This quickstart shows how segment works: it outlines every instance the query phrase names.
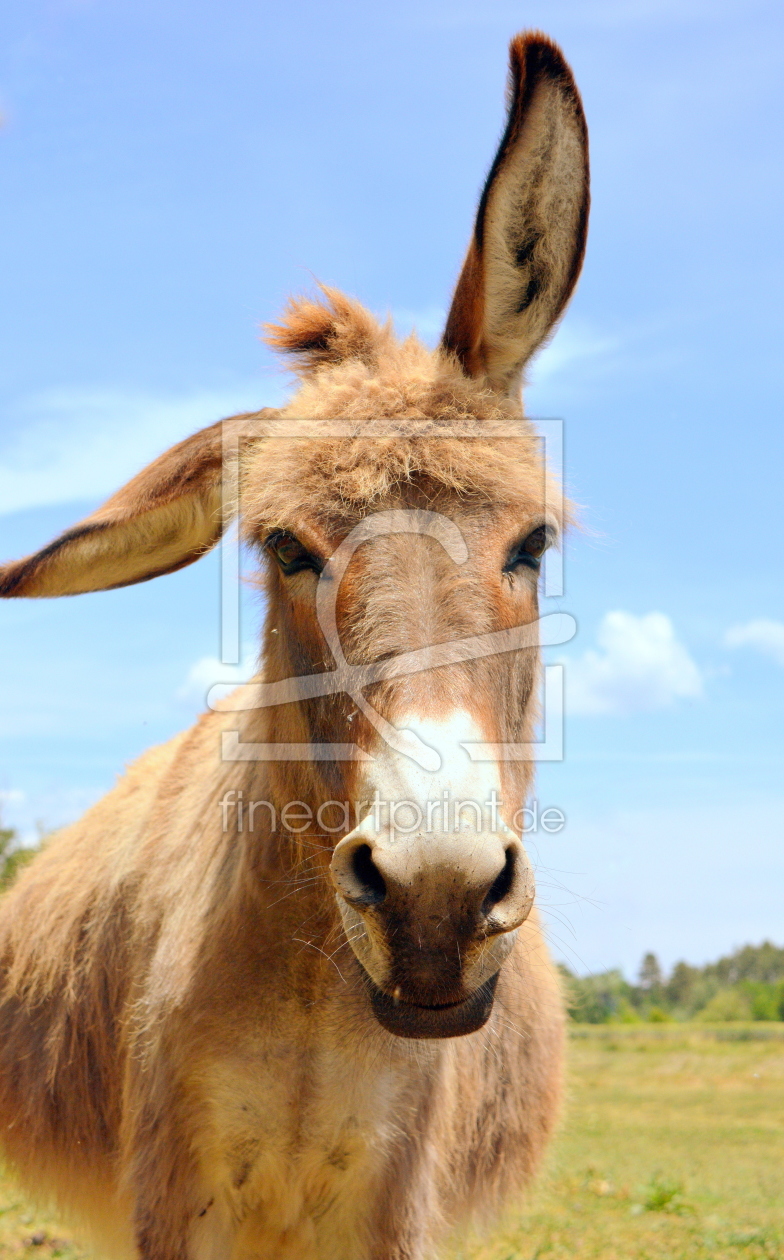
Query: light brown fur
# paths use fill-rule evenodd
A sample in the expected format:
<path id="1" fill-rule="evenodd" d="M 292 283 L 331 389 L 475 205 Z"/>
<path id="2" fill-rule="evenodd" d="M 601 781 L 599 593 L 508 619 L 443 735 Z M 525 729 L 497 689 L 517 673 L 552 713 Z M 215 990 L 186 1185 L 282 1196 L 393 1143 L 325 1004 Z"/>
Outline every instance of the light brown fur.
<path id="1" fill-rule="evenodd" d="M 0 905 L 0 1133 L 6 1155 L 26 1182 L 79 1219 L 103 1254 L 147 1260 L 425 1260 L 455 1223 L 493 1210 L 530 1182 L 555 1124 L 560 1096 L 563 1017 L 558 983 L 534 913 L 524 911 L 485 1026 L 464 1036 L 395 1036 L 376 1020 L 331 879 L 339 837 L 315 825 L 292 835 L 261 811 L 252 830 L 238 818 L 237 801 L 303 802 L 315 811 L 326 800 L 357 802 L 363 789 L 361 762 L 222 761 L 221 733 L 237 731 L 241 743 L 353 742 L 378 756 L 382 741 L 365 714 L 340 693 L 264 708 L 209 712 L 192 730 L 142 757 L 104 800 L 48 844 Z M 294 302 L 269 339 L 295 359 L 301 382 L 287 409 L 236 418 L 174 447 L 85 522 L 36 555 L 0 569 L 0 595 L 66 594 L 139 581 L 190 563 L 217 540 L 227 516 L 224 443 L 239 444 L 239 507 L 245 538 L 263 554 L 268 611 L 262 648 L 264 680 L 273 681 L 334 668 L 314 611 L 315 573 L 283 574 L 264 551 L 271 532 L 289 530 L 309 551 L 328 558 L 355 525 L 377 511 L 425 509 L 459 524 L 469 555 L 459 571 L 433 538 L 388 534 L 359 549 L 337 594 L 337 622 L 347 660 L 359 664 L 533 621 L 537 618 L 536 579 L 503 572 L 510 546 L 544 519 L 548 495 L 538 444 L 515 393 L 519 373 L 563 307 L 579 269 L 587 204 L 582 113 L 569 71 L 549 40 L 531 35 L 513 41 L 510 122 L 480 210 L 484 220 L 456 295 L 443 347 L 433 355 L 414 336 L 401 343 L 358 304 L 333 291 Z M 489 742 L 532 739 L 538 654 L 530 649 L 435 668 L 368 687 L 364 693 L 391 723 L 414 711 L 427 722 L 464 710 Z M 370 909 L 361 910 L 379 958 L 402 969 L 405 1002 L 459 1006 L 466 996 L 466 957 L 482 957 L 489 945 L 477 928 L 418 922 L 416 879 L 394 931 Z M 524 188 L 525 222 L 537 221 L 537 287 L 528 324 L 519 296 L 530 292 L 530 251 L 522 253 L 513 318 L 508 313 L 509 268 L 483 255 L 483 239 L 512 239 L 519 226 L 514 188 Z M 531 787 L 531 764 L 513 761 L 499 768 L 505 798 L 522 804 Z M 218 802 L 235 792 L 226 830 Z M 474 871 L 456 861 L 454 873 L 469 884 Z M 538 153 L 537 180 L 530 177 L 527 151 Z M 547 206 L 561 205 L 550 237 Z M 564 232 L 564 204 L 575 222 Z"/>

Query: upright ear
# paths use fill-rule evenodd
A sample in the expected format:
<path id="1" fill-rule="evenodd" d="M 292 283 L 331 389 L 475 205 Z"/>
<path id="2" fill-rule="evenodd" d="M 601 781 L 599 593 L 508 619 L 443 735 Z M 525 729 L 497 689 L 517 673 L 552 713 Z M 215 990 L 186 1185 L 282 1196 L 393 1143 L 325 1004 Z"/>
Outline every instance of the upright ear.
<path id="1" fill-rule="evenodd" d="M 223 503 L 224 452 L 240 448 L 263 434 L 266 421 L 277 413 L 272 410 L 236 416 L 203 429 L 164 453 L 108 500 L 102 507 L 38 552 L 19 561 L 0 566 L 0 597 L 46 597 L 77 594 L 126 586 L 173 572 L 192 563 L 217 543 L 231 515 L 232 505 Z"/>
<path id="2" fill-rule="evenodd" d="M 442 341 L 443 348 L 457 355 L 469 376 L 486 376 L 495 387 L 507 391 L 516 387 L 523 367 L 553 328 L 564 309 L 577 280 L 584 254 L 589 206 L 588 140 L 583 108 L 573 76 L 558 47 L 540 33 L 519 34 L 510 44 L 509 111 L 505 131 L 480 198 L 473 237 L 455 292 Z"/>

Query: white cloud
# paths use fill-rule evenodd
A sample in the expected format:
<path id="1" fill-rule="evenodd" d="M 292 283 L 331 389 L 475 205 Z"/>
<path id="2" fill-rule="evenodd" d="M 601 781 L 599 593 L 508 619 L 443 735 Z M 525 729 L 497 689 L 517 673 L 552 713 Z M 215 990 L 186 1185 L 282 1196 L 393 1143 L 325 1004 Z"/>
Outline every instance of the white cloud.
<path id="1" fill-rule="evenodd" d="M 76 820 L 104 794 L 112 782 L 107 782 L 99 786 L 61 786 L 45 780 L 37 781 L 33 789 L 26 791 L 15 789 L 0 792 L 0 825 L 10 827 L 16 831 L 16 842 L 23 847 L 40 843 L 42 836 L 69 824 Z"/>
<path id="2" fill-rule="evenodd" d="M 599 650 L 589 649 L 579 658 L 566 662 L 566 712 L 580 715 L 622 715 L 639 711 L 649 711 L 667 707 L 680 697 L 699 697 L 702 693 L 702 680 L 699 670 L 684 646 L 677 640 L 671 620 L 665 614 L 654 612 L 641 616 L 618 610 L 607 613 L 601 623 L 598 634 Z"/>
<path id="3" fill-rule="evenodd" d="M 6 825 L 14 825 L 13 818 L 26 801 L 26 795 L 23 791 L 16 789 L 0 790 L 0 828 Z"/>
<path id="4" fill-rule="evenodd" d="M 214 656 L 203 657 L 192 666 L 184 683 L 177 693 L 177 699 L 195 701 L 206 706 L 206 695 L 214 685 L 224 685 L 227 693 L 235 687 L 250 680 L 258 670 L 258 652 L 246 649 L 241 663 L 237 665 L 226 665 Z"/>
<path id="5" fill-rule="evenodd" d="M 189 395 L 165 397 L 109 390 L 54 390 L 20 400 L 12 409 L 10 422 L 0 437 L 0 514 L 53 504 L 106 497 L 170 445 L 206 425 L 233 413 L 266 405 L 257 384 L 225 391 L 199 391 Z M 273 393 L 273 387 L 266 384 L 265 393 Z"/>
<path id="6" fill-rule="evenodd" d="M 531 387 L 541 385 L 556 377 L 573 364 L 581 364 L 588 360 L 606 359 L 621 350 L 618 338 L 602 334 L 586 325 L 568 321 L 559 328 L 554 338 L 534 359 L 528 373 Z"/>
<path id="7" fill-rule="evenodd" d="M 724 644 L 730 648 L 751 647 L 770 657 L 778 664 L 784 666 L 784 624 L 770 619 L 756 619 L 747 623 L 729 628 L 724 637 Z"/>
<path id="8" fill-rule="evenodd" d="M 443 307 L 433 305 L 417 310 L 402 308 L 397 308 L 391 312 L 396 331 L 399 336 L 408 336 L 412 331 L 416 331 L 420 338 L 428 344 L 435 344 L 440 338 L 446 322 L 447 312 Z"/>
<path id="9" fill-rule="evenodd" d="M 558 328 L 552 341 L 536 355 L 527 374 L 532 387 L 543 385 L 574 364 L 584 365 L 588 359 L 597 363 L 616 355 L 622 348 L 618 338 L 598 331 L 583 321 L 569 319 Z M 433 305 L 420 309 L 396 308 L 391 312 L 398 336 L 405 336 L 414 330 L 427 344 L 435 344 L 440 338 L 446 323 L 447 311 L 441 306 Z"/>
<path id="10" fill-rule="evenodd" d="M 19 804 L 25 800 L 25 793 L 17 789 L 10 790 L 0 790 L 0 804 Z"/>

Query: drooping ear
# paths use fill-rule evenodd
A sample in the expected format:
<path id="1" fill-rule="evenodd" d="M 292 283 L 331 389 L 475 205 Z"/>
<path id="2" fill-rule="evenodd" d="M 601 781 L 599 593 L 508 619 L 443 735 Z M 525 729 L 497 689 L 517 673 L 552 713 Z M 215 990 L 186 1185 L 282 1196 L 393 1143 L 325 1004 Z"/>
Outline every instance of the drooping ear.
<path id="1" fill-rule="evenodd" d="M 312 298 L 303 296 L 291 298 L 279 324 L 269 323 L 264 328 L 264 338 L 269 345 L 292 358 L 295 370 L 304 378 L 319 369 L 353 358 L 369 364 L 376 363 L 380 344 L 391 335 L 389 328 L 382 327 L 371 313 L 358 302 L 335 289 L 319 284 L 322 297 Z"/>
<path id="2" fill-rule="evenodd" d="M 204 429 L 164 453 L 117 492 L 102 507 L 35 554 L 0 567 L 0 597 L 46 597 L 76 594 L 127 586 L 175 571 L 194 562 L 217 543 L 230 518 L 234 503 L 224 503 L 224 453 L 240 449 L 263 435 L 265 424 L 277 412 L 271 410 L 235 416 Z"/>
<path id="3" fill-rule="evenodd" d="M 442 340 L 442 348 L 457 355 L 469 376 L 486 376 L 495 387 L 505 391 L 516 388 L 525 363 L 548 336 L 565 307 L 578 277 L 584 255 L 589 207 L 588 139 L 581 99 L 570 70 L 559 48 L 543 35 L 535 32 L 520 34 L 510 44 L 509 111 L 505 131 L 480 199 L 472 241 L 458 282 Z"/>

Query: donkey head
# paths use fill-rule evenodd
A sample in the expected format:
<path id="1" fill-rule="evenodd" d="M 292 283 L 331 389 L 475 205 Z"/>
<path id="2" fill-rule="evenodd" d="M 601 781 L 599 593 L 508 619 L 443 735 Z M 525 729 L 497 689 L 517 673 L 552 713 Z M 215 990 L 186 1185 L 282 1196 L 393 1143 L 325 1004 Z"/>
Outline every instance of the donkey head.
<path id="1" fill-rule="evenodd" d="M 312 759 L 270 761 L 269 778 L 276 801 L 304 800 L 318 807 L 348 799 L 354 808 L 337 833 L 314 828 L 345 931 L 378 1021 L 400 1037 L 446 1037 L 480 1028 L 490 1012 L 498 972 L 533 904 L 533 879 L 513 818 L 530 791 L 531 762 L 508 756 L 508 747 L 530 741 L 536 715 L 538 574 L 542 555 L 562 526 L 536 438 L 520 407 L 519 386 L 524 366 L 558 321 L 576 281 L 583 255 L 588 211 L 587 138 L 581 103 L 569 69 L 555 45 L 535 33 L 512 41 L 508 122 L 479 203 L 474 231 L 439 348 L 431 353 L 414 336 L 401 343 L 358 304 L 331 290 L 294 302 L 267 337 L 296 366 L 300 386 L 286 409 L 231 418 L 172 448 L 91 516 L 35 555 L 0 569 L 0 595 L 58 596 L 131 584 L 186 566 L 215 544 L 229 515 L 223 454 L 227 439 L 240 451 L 237 492 L 244 536 L 263 556 L 268 601 L 263 684 L 274 698 L 243 716 L 243 738 L 311 749 Z"/>

